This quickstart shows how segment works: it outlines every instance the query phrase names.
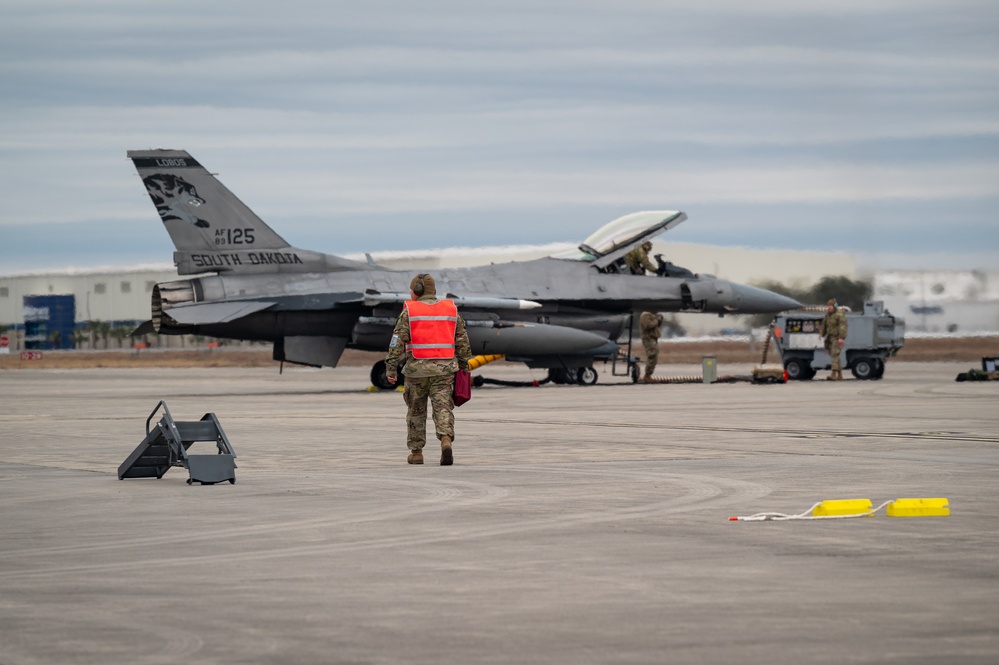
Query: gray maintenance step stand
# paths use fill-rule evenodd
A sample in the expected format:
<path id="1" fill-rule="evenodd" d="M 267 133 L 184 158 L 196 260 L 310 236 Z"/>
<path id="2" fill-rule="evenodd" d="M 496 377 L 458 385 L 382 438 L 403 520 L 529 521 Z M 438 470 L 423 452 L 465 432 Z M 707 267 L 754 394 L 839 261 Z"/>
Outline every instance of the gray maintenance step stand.
<path id="1" fill-rule="evenodd" d="M 147 418 L 145 438 L 118 468 L 118 479 L 154 477 L 160 479 L 172 466 L 182 466 L 190 471 L 187 483 L 213 484 L 227 480 L 235 484 L 235 453 L 214 413 L 206 413 L 199 421 L 179 422 L 173 419 L 165 402 L 161 400 Z M 218 454 L 195 455 L 187 453 L 192 443 L 212 441 L 216 444 Z M 161 407 L 164 412 L 155 428 L 150 431 L 150 422 Z"/>

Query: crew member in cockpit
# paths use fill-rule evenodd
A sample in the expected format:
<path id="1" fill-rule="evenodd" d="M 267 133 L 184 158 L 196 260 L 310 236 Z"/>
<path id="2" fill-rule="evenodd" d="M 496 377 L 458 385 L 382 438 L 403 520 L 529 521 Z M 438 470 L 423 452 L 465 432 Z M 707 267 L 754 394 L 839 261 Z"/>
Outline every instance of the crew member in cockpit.
<path id="1" fill-rule="evenodd" d="M 647 270 L 656 273 L 657 267 L 653 264 L 649 258 L 649 253 L 652 249 L 652 241 L 646 241 L 625 255 L 625 262 L 633 274 L 638 275 L 645 275 Z"/>

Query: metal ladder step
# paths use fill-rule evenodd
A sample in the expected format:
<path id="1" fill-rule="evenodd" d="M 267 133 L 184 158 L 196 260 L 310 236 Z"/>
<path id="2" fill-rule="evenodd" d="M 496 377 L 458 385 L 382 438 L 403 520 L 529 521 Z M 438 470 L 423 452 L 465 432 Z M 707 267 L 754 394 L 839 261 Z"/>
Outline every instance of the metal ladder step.
<path id="1" fill-rule="evenodd" d="M 146 436 L 135 449 L 118 468 L 118 479 L 155 477 L 160 479 L 172 466 L 182 466 L 189 471 L 188 483 L 213 484 L 224 481 L 235 483 L 236 454 L 214 413 L 207 413 L 198 421 L 174 421 L 165 402 L 161 400 L 146 420 Z M 213 442 L 216 447 L 216 454 L 189 454 L 188 450 L 195 442 Z M 154 416 L 162 407 L 164 413 L 154 429 L 150 429 L 150 424 Z"/>

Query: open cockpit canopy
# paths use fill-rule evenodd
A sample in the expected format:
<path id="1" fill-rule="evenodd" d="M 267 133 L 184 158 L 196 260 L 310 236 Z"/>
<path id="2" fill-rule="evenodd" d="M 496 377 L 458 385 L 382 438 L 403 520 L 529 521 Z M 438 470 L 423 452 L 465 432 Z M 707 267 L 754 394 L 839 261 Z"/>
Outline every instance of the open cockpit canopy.
<path id="1" fill-rule="evenodd" d="M 616 219 L 603 226 L 584 240 L 578 247 L 578 252 L 574 251 L 561 255 L 557 258 L 569 258 L 594 262 L 597 267 L 602 268 L 615 262 L 641 243 L 652 238 L 684 221 L 687 217 L 685 213 L 678 211 L 643 211 L 629 214 Z"/>

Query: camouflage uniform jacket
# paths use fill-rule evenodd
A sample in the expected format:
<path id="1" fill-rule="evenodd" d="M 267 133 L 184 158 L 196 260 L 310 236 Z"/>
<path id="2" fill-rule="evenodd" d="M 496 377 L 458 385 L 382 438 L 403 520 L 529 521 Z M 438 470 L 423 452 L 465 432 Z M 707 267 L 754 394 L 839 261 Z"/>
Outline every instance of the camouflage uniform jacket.
<path id="1" fill-rule="evenodd" d="M 472 355 L 465 324 L 461 316 L 457 316 L 455 335 L 455 357 L 446 359 L 415 359 L 406 349 L 407 344 L 411 341 L 408 311 L 404 308 L 397 321 L 386 360 L 386 376 L 396 376 L 398 365 L 404 362 L 403 374 L 408 377 L 426 377 L 453 374 L 459 369 L 467 369 Z M 422 296 L 418 301 L 429 304 L 435 304 L 440 300 L 434 296 Z"/>
<path id="2" fill-rule="evenodd" d="M 625 255 L 625 261 L 633 273 L 644 275 L 647 270 L 655 273 L 657 268 L 648 257 L 648 252 L 640 245 Z"/>
<path id="3" fill-rule="evenodd" d="M 643 312 L 640 317 L 640 326 L 641 336 L 658 340 L 661 336 L 661 327 L 663 322 L 663 318 L 662 314 L 650 312 Z"/>
<path id="4" fill-rule="evenodd" d="M 836 308 L 833 313 L 827 312 L 822 321 L 820 328 L 820 335 L 827 339 L 845 339 L 847 335 L 848 327 L 845 311 L 840 308 Z"/>

